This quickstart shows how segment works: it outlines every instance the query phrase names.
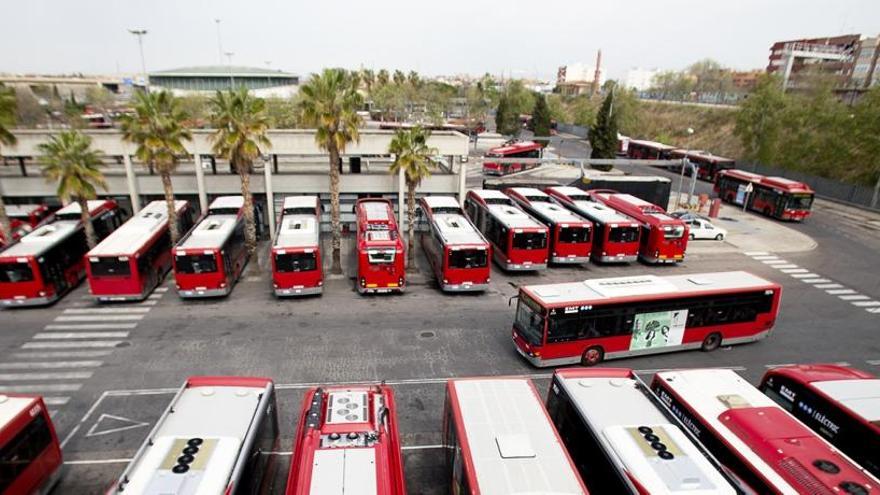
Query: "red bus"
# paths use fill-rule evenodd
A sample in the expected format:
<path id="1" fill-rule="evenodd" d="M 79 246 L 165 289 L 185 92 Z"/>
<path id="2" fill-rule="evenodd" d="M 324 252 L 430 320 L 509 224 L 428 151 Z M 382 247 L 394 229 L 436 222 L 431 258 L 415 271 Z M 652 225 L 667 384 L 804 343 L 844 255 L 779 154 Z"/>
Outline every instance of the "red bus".
<path id="1" fill-rule="evenodd" d="M 540 270 L 547 268 L 549 255 L 547 227 L 523 211 L 507 196 L 498 190 L 476 189 L 468 191 L 465 202 L 465 212 L 474 224 L 491 244 L 493 248 L 493 258 L 498 265 L 507 271 Z"/>
<path id="2" fill-rule="evenodd" d="M 91 294 L 99 301 L 136 301 L 145 299 L 152 291 L 162 283 L 171 266 L 171 244 L 166 201 L 152 201 L 137 214 L 86 254 L 86 271 Z M 193 212 L 187 201 L 177 200 L 175 204 L 179 229 L 183 232 L 188 231 L 193 224 Z"/>
<path id="3" fill-rule="evenodd" d="M 26 204 L 22 205 L 6 205 L 5 210 L 10 222 L 10 229 L 12 233 L 13 241 L 17 240 L 29 233 L 40 224 L 51 216 L 51 211 L 48 206 L 40 204 Z M 0 248 L 9 242 L 3 236 L 3 232 L 0 232 Z"/>
<path id="4" fill-rule="evenodd" d="M 285 495 L 315 495 L 361 493 L 381 495 L 405 495 L 406 491 L 395 401 L 392 389 L 384 385 L 360 385 L 310 388 L 303 399 Z"/>
<path id="5" fill-rule="evenodd" d="M 12 394 L 0 396 L 0 450 L 0 494 L 48 494 L 59 479 L 62 465 L 62 453 L 55 429 L 42 397 Z"/>
<path id="6" fill-rule="evenodd" d="M 763 378 L 759 388 L 769 397 L 803 423 L 873 474 L 880 477 L 880 390 L 880 379 L 872 374 L 846 366 L 831 364 L 812 364 L 783 366 L 770 369 Z"/>
<path id="7" fill-rule="evenodd" d="M 483 173 L 489 175 L 505 175 L 538 167 L 541 163 L 500 163 L 487 160 L 492 158 L 511 159 L 519 158 L 536 159 L 541 157 L 543 147 L 541 144 L 531 141 L 516 142 L 508 143 L 502 146 L 490 149 L 486 155 L 483 164 Z"/>
<path id="8" fill-rule="evenodd" d="M 438 283 L 443 291 L 459 292 L 464 291 L 482 291 L 488 289 L 490 280 L 490 270 L 491 247 L 474 225 L 468 220 L 458 202 L 455 198 L 446 196 L 426 196 L 420 200 L 420 214 L 424 215 L 430 227 L 430 234 L 421 236 L 421 244 L 431 265 Z"/>
<path id="9" fill-rule="evenodd" d="M 669 158 L 670 152 L 676 148 L 672 146 L 657 142 L 644 140 L 637 140 L 629 139 L 627 146 L 627 157 L 633 159 L 665 160 Z"/>
<path id="10" fill-rule="evenodd" d="M 696 168 L 698 178 L 705 181 L 714 182 L 719 172 L 723 170 L 735 169 L 735 160 L 715 155 L 705 151 L 676 149 L 669 153 L 669 158 L 680 160 L 686 157 Z M 680 164 L 676 169 L 680 171 Z"/>
<path id="11" fill-rule="evenodd" d="M 173 249 L 173 267 L 178 295 L 183 298 L 218 297 L 228 295 L 239 278 L 248 260 L 245 242 L 243 207 L 243 198 L 239 196 L 226 196 L 215 199 L 211 204 L 208 211 L 199 221 L 178 243 Z"/>
<path id="12" fill-rule="evenodd" d="M 550 262 L 560 264 L 579 264 L 589 262 L 592 247 L 592 238 L 593 226 L 591 222 L 554 202 L 549 195 L 535 188 L 519 187 L 505 189 L 506 194 L 528 213 L 548 227 Z"/>
<path id="13" fill-rule="evenodd" d="M 272 493 L 276 467 L 275 454 L 279 449 L 279 433 L 274 385 L 272 379 L 255 377 L 219 376 L 198 376 L 188 378 L 172 400 L 127 467 L 106 494 L 204 494 L 251 495 Z"/>
<path id="14" fill-rule="evenodd" d="M 713 455 L 743 492 L 752 494 L 876 494 L 880 489 L 880 481 L 865 471 L 730 369 L 695 369 L 659 372 L 654 375 L 652 389 L 669 409 Z"/>
<path id="15" fill-rule="evenodd" d="M 447 381 L 443 428 L 447 478 L 450 485 L 449 493 L 461 495 L 507 495 L 512 493 L 586 495 L 588 492 L 551 421 L 531 380 L 523 377 L 487 377 L 482 378 L 455 379 Z"/>
<path id="16" fill-rule="evenodd" d="M 691 349 L 714 350 L 720 346 L 752 342 L 767 337 L 776 320 L 782 287 L 744 271 L 734 271 L 659 277 L 652 275 L 596 279 L 579 282 L 524 286 L 520 286 L 513 330 L 513 339 L 518 352 L 535 366 L 542 367 L 580 363 L 591 366 L 608 359 Z"/>
<path id="17" fill-rule="evenodd" d="M 667 215 L 664 209 L 660 207 L 629 194 L 609 193 L 594 193 L 593 197 L 610 207 L 638 221 L 641 225 L 639 256 L 641 260 L 647 263 L 676 263 L 683 262 L 688 241 L 689 231 L 687 224 L 676 218 Z"/>
<path id="18" fill-rule="evenodd" d="M 726 170 L 719 173 L 715 183 L 714 189 L 721 199 L 727 202 L 741 206 L 746 202 L 745 206 L 749 209 L 780 220 L 802 221 L 810 215 L 810 211 L 814 197 L 814 191 L 807 184 L 780 177 L 770 177 L 739 170 Z M 747 188 L 751 184 L 753 191 L 747 194 Z"/>
<path id="19" fill-rule="evenodd" d="M 285 198 L 282 209 L 282 216 L 277 228 L 271 256 L 272 264 L 273 287 L 275 295 L 279 297 L 322 294 L 323 274 L 320 240 L 321 205 L 318 196 L 291 196 Z"/>
<path id="20" fill-rule="evenodd" d="M 355 207 L 358 226 L 357 248 L 358 264 L 358 293 L 376 293 L 403 292 L 405 287 L 405 258 L 404 245 L 399 233 L 391 200 L 379 198 L 364 198 L 357 201 Z"/>
<path id="21" fill-rule="evenodd" d="M 639 251 L 640 227 L 638 222 L 595 200 L 583 190 L 569 186 L 555 186 L 546 188 L 545 192 L 555 201 L 591 221 L 593 225 L 592 248 L 591 257 L 594 262 L 611 263 L 632 262 L 637 260 Z"/>
<path id="22" fill-rule="evenodd" d="M 558 369 L 553 376 L 547 400 L 547 410 L 584 481 L 592 492 L 604 494 L 658 495 L 733 495 L 737 493 L 716 462 L 664 407 L 632 370 L 612 368 Z"/>
<path id="23" fill-rule="evenodd" d="M 84 255 L 88 249 L 83 225 L 80 221 L 80 208 L 76 202 L 57 211 L 52 222 L 39 227 L 15 243 L 0 251 L 0 303 L 8 307 L 47 305 L 53 303 L 78 285 L 85 275 Z M 93 227 L 98 241 L 104 239 L 125 220 L 125 212 L 113 201 L 94 200 L 88 202 Z"/>

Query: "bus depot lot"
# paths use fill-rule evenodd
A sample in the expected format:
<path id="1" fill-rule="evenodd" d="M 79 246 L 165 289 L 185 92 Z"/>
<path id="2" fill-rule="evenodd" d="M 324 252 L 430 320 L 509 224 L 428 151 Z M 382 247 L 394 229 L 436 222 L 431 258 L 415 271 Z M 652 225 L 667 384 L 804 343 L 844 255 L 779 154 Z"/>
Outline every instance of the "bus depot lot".
<path id="1" fill-rule="evenodd" d="M 323 296 L 290 300 L 275 300 L 267 275 L 253 275 L 249 268 L 229 298 L 203 301 L 180 301 L 170 283 L 144 305 L 96 305 L 82 286 L 50 308 L 0 312 L 5 331 L 0 334 L 0 357 L 4 363 L 2 387 L 25 387 L 35 383 L 48 388 L 44 395 L 70 397 L 64 404 L 50 405 L 64 448 L 67 471 L 56 493 L 98 493 L 108 485 L 127 463 L 187 375 L 264 375 L 276 380 L 282 437 L 279 449 L 276 493 L 283 489 L 301 397 L 309 386 L 325 383 L 347 383 L 385 380 L 395 388 L 410 493 L 446 493 L 441 433 L 445 378 L 462 376 L 524 374 L 533 376 L 542 395 L 546 393 L 551 369 L 534 369 L 515 353 L 510 332 L 514 309 L 507 304 L 521 284 L 564 282 L 589 278 L 646 274 L 677 274 L 744 269 L 784 285 L 780 319 L 767 340 L 705 353 L 695 351 L 613 361 L 606 365 L 637 368 L 649 374 L 658 368 L 732 366 L 755 384 L 768 366 L 794 362 L 843 361 L 870 371 L 880 372 L 880 351 L 875 334 L 880 314 L 870 313 L 764 262 L 769 255 L 730 253 L 690 255 L 681 266 L 653 267 L 641 264 L 553 268 L 538 274 L 505 274 L 493 267 L 491 289 L 483 294 L 441 294 L 436 288 L 419 247 L 419 269 L 403 295 L 358 296 L 351 278 L 328 278 Z M 67 352 L 71 351 L 104 352 L 96 357 L 40 359 L 44 362 L 75 360 L 101 363 L 94 368 L 71 370 L 9 368 L 25 352 Z M 814 252 L 786 255 L 785 260 L 831 279 Z M 107 325 L 103 330 L 81 330 L 82 338 L 45 338 L 48 333 L 78 334 L 76 330 L 50 330 L 59 317 L 65 324 Z M 71 342 L 86 346 L 49 350 L 23 346 L 45 342 Z M 87 347 L 97 342 L 113 342 L 111 347 Z"/>

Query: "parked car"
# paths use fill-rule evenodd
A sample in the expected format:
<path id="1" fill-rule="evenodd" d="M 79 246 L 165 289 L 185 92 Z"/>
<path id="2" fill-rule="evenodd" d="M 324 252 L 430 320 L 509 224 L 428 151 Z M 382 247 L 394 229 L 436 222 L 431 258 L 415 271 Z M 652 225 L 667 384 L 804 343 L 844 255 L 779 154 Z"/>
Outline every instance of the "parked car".
<path id="1" fill-rule="evenodd" d="M 695 218 L 685 219 L 681 219 L 689 226 L 689 237 L 691 240 L 700 239 L 713 239 L 719 241 L 723 240 L 727 234 L 727 230 L 721 227 L 716 226 L 704 218 L 696 217 Z"/>
<path id="2" fill-rule="evenodd" d="M 682 210 L 669 213 L 670 216 L 674 217 L 686 222 L 686 221 L 698 219 L 708 221 L 708 218 L 695 212 Z"/>

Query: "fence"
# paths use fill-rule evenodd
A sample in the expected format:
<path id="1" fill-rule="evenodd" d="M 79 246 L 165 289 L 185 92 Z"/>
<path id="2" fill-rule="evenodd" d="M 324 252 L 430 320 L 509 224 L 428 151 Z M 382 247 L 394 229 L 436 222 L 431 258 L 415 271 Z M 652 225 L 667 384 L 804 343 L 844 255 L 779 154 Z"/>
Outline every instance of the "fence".
<path id="1" fill-rule="evenodd" d="M 833 179 L 825 178 L 802 172 L 756 163 L 750 163 L 743 161 L 737 161 L 737 168 L 765 175 L 779 176 L 806 183 L 812 187 L 818 196 L 828 199 L 835 200 L 874 210 L 880 212 L 880 205 L 872 203 L 874 193 L 873 188 L 867 186 L 845 183 Z"/>

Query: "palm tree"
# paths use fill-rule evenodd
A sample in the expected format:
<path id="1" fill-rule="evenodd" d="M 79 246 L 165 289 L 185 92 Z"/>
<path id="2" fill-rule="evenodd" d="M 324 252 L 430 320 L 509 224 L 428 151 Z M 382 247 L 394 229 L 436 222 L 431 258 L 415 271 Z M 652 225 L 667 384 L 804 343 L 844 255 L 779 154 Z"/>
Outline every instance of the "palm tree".
<path id="1" fill-rule="evenodd" d="M 246 225 L 245 234 L 247 249 L 250 256 L 256 252 L 256 233 L 253 200 L 250 188 L 250 174 L 253 163 L 262 153 L 261 149 L 271 148 L 271 142 L 267 135 L 269 120 L 265 107 L 265 101 L 250 95 L 245 87 L 225 92 L 217 92 L 210 102 L 212 109 L 212 124 L 215 129 L 213 151 L 228 160 L 240 177 Z"/>
<path id="2" fill-rule="evenodd" d="M 176 171 L 180 156 L 187 153 L 183 143 L 192 139 L 191 131 L 184 124 L 190 117 L 182 107 L 179 100 L 166 90 L 158 92 L 137 92 L 134 108 L 134 114 L 124 116 L 122 122 L 123 139 L 137 145 L 135 156 L 142 162 L 159 173 L 163 186 L 169 221 L 169 229 L 172 244 L 176 244 L 179 237 L 179 230 L 171 178 L 172 173 Z"/>
<path id="3" fill-rule="evenodd" d="M 73 199 L 79 204 L 81 211 L 81 221 L 84 226 L 88 248 L 95 248 L 96 238 L 88 206 L 88 200 L 95 199 L 97 194 L 96 185 L 107 191 L 107 184 L 104 176 L 100 169 L 103 165 L 99 156 L 100 152 L 92 148 L 92 139 L 77 131 L 65 131 L 50 138 L 49 142 L 38 145 L 47 162 L 43 169 L 48 181 L 57 181 L 58 185 L 57 192 L 58 196 L 66 201 Z"/>
<path id="4" fill-rule="evenodd" d="M 16 101 L 14 90 L 5 88 L 6 87 L 0 84 L 0 145 L 5 145 L 10 146 L 15 144 L 17 140 L 8 128 L 14 124 L 15 117 Z M 4 201 L 0 193 L 0 238 L 5 239 L 7 243 L 12 241 L 12 236 L 9 219 L 6 212 Z"/>
<path id="5" fill-rule="evenodd" d="M 419 75 L 416 71 L 410 71 L 407 76 L 407 80 L 412 87 L 417 89 L 421 87 L 421 83 L 422 83 L 421 79 Z"/>
<path id="6" fill-rule="evenodd" d="M 376 78 L 376 82 L 381 86 L 387 85 L 390 81 L 390 77 L 389 72 L 385 69 L 380 69 L 378 73 Z"/>
<path id="7" fill-rule="evenodd" d="M 406 81 L 406 76 L 403 71 L 399 70 L 395 70 L 393 74 L 393 80 L 395 84 L 399 86 L 404 84 Z"/>
<path id="8" fill-rule="evenodd" d="M 365 88 L 367 94 L 370 98 L 372 94 L 372 88 L 376 81 L 376 78 L 373 69 L 362 69 L 360 73 L 360 78 Z"/>
<path id="9" fill-rule="evenodd" d="M 415 202 L 416 190 L 422 180 L 430 176 L 434 163 L 431 157 L 439 153 L 436 149 L 428 146 L 427 142 L 431 132 L 418 126 L 409 129 L 398 130 L 389 145 L 389 153 L 394 155 L 394 161 L 390 169 L 390 173 L 397 174 L 403 169 L 407 188 L 407 239 L 408 243 L 407 256 L 407 269 L 413 269 L 415 242 L 414 236 Z"/>
<path id="10" fill-rule="evenodd" d="M 316 143 L 322 149 L 327 150 L 329 155 L 330 175 L 332 242 L 332 273 L 342 273 L 340 252 L 341 244 L 340 211 L 339 203 L 340 157 L 348 143 L 359 140 L 359 130 L 362 120 L 357 111 L 362 107 L 362 98 L 348 73 L 340 69 L 326 69 L 320 74 L 314 74 L 300 89 L 300 108 L 305 124 L 316 128 Z"/>

